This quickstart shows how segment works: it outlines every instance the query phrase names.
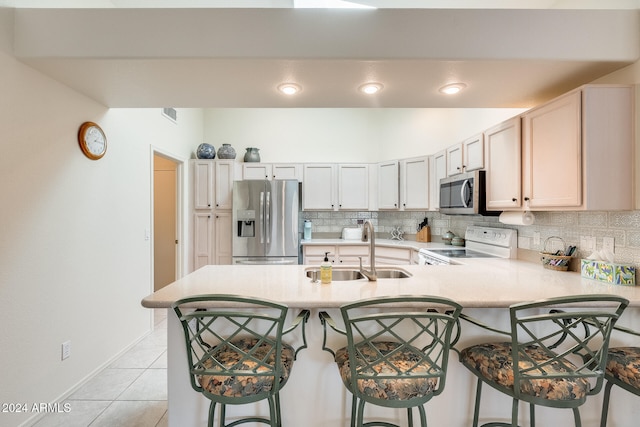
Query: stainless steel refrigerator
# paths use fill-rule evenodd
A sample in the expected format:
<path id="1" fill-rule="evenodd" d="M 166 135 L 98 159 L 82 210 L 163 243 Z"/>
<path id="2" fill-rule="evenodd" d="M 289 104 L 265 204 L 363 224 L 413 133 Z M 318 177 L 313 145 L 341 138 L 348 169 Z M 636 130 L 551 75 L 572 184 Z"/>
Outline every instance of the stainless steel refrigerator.
<path id="1" fill-rule="evenodd" d="M 299 204 L 298 185 L 298 180 L 246 180 L 234 182 L 233 193 L 232 221 L 233 227 L 232 255 L 234 264 L 297 264 L 299 248 L 298 223 Z"/>

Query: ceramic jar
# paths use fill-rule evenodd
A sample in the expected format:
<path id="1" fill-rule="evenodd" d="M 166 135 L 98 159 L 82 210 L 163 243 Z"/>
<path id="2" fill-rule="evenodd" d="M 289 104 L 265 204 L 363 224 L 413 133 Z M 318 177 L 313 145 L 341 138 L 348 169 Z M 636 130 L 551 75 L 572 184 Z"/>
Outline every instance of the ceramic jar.
<path id="1" fill-rule="evenodd" d="M 207 143 L 203 143 L 198 146 L 196 151 L 196 155 L 198 159 L 214 159 L 216 155 L 215 147 Z"/>
<path id="2" fill-rule="evenodd" d="M 451 243 L 454 246 L 464 246 L 465 244 L 465 239 L 457 236 L 452 238 Z"/>
<path id="3" fill-rule="evenodd" d="M 259 149 L 254 147 L 248 147 L 246 152 L 244 156 L 244 162 L 260 162 L 260 158 Z"/>
<path id="4" fill-rule="evenodd" d="M 454 232 L 448 231 L 442 235 L 442 239 L 445 245 L 450 245 L 452 244 L 452 240 L 455 236 Z"/>
<path id="5" fill-rule="evenodd" d="M 224 143 L 218 150 L 217 155 L 219 159 L 235 159 L 236 157 L 236 152 L 234 148 L 229 144 Z"/>

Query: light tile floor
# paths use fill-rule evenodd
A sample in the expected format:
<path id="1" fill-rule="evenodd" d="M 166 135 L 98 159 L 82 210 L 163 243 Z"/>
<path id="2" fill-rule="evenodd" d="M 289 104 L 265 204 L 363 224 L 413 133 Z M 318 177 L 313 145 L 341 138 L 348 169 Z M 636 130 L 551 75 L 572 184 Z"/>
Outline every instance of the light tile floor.
<path id="1" fill-rule="evenodd" d="M 164 427 L 168 426 L 167 413 L 167 387 L 166 330 L 167 326 L 166 309 L 154 310 L 155 328 L 154 332 L 144 339 L 65 400 L 70 406 L 70 411 L 65 413 L 51 413 L 37 422 L 33 427 Z"/>

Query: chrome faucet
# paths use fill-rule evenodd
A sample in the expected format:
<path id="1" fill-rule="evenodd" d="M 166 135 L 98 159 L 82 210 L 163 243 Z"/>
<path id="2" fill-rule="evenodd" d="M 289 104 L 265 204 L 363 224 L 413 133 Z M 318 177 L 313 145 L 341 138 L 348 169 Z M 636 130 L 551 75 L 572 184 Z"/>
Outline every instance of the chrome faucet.
<path id="1" fill-rule="evenodd" d="M 359 257 L 360 263 L 360 273 L 364 275 L 370 281 L 377 281 L 377 275 L 375 267 L 375 232 L 374 227 L 370 220 L 364 222 L 363 228 L 362 241 L 367 242 L 365 241 L 369 240 L 369 246 L 370 270 L 364 270 L 362 263 L 362 257 Z"/>

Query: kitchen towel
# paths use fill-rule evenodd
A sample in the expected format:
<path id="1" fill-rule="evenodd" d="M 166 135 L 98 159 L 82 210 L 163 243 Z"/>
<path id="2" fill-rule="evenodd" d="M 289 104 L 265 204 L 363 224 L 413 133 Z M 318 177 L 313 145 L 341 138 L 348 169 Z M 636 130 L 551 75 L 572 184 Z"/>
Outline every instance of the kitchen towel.
<path id="1" fill-rule="evenodd" d="M 528 211 L 523 212 L 502 212 L 499 217 L 499 222 L 506 224 L 515 225 L 532 225 L 535 220 L 533 213 Z"/>

